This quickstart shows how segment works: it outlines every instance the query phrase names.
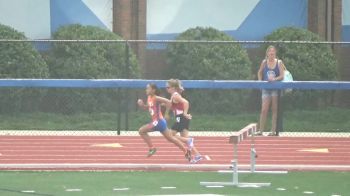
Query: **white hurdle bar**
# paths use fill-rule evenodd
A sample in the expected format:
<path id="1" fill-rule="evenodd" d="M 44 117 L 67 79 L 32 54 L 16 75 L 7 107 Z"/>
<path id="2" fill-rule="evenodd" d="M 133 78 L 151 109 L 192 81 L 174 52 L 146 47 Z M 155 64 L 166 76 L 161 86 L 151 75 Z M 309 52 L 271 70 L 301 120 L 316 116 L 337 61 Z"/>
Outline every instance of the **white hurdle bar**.
<path id="1" fill-rule="evenodd" d="M 232 170 L 231 172 L 233 173 L 232 177 L 232 181 L 228 182 L 200 182 L 200 185 L 207 186 L 228 186 L 247 187 L 262 187 L 269 186 L 272 184 L 270 183 L 251 183 L 239 182 L 238 171 L 238 144 L 250 135 L 252 136 L 251 157 L 251 169 L 250 173 L 252 173 L 256 172 L 255 169 L 255 159 L 257 155 L 255 149 L 254 136 L 256 129 L 257 124 L 256 123 L 252 123 L 245 127 L 241 130 L 235 133 L 231 136 L 230 137 L 229 143 L 233 143 L 234 152 L 233 156 L 234 160 L 231 161 L 232 165 Z"/>
<path id="2" fill-rule="evenodd" d="M 241 134 L 240 139 L 244 140 L 246 137 L 250 136 L 251 140 L 250 159 L 250 170 L 238 170 L 238 173 L 253 173 L 272 174 L 286 174 L 289 172 L 287 171 L 282 171 L 272 170 L 270 171 L 266 170 L 260 171 L 256 170 L 256 158 L 258 158 L 258 155 L 255 149 L 255 135 L 257 126 L 256 123 L 252 123 L 238 132 L 239 133 L 234 133 L 230 138 L 230 143 L 233 143 L 233 138 L 231 140 L 231 137 L 235 137 L 236 136 L 240 134 Z M 222 173 L 233 173 L 233 170 L 220 170 L 217 172 Z M 247 132 L 247 135 L 243 133 Z M 251 129 L 246 129 L 249 128 Z"/>

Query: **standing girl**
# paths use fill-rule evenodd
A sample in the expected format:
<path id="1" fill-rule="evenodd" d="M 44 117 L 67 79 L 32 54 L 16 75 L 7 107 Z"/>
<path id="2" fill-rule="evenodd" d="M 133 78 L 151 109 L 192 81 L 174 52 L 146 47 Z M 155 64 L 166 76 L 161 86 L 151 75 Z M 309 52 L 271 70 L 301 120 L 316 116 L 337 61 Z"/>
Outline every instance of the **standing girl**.
<path id="1" fill-rule="evenodd" d="M 269 46 L 266 51 L 266 58 L 262 62 L 259 69 L 258 74 L 258 79 L 260 80 L 272 82 L 279 81 L 283 80 L 284 72 L 284 66 L 283 62 L 276 57 L 276 48 L 273 46 Z M 269 109 L 271 104 L 272 110 L 272 125 L 271 132 L 268 136 L 276 136 L 276 130 L 278 102 L 278 91 L 273 89 L 262 89 L 262 105 L 258 133 L 261 134 L 264 130 Z"/>
<path id="2" fill-rule="evenodd" d="M 154 147 L 150 137 L 149 138 L 148 132 L 158 131 L 170 142 L 174 144 L 180 148 L 184 153 L 187 160 L 191 162 L 191 151 L 186 149 L 182 143 L 177 138 L 172 135 L 171 131 L 167 128 L 167 124 L 161 112 L 161 103 L 168 105 L 170 104 L 169 100 L 165 98 L 159 96 L 159 91 L 158 87 L 154 84 L 148 84 L 146 88 L 146 93 L 148 97 L 146 105 L 140 98 L 137 102 L 141 108 L 148 109 L 150 114 L 152 118 L 152 122 L 144 125 L 138 130 L 140 135 L 148 146 L 149 147 L 149 151 L 147 156 L 149 157 L 156 153 L 157 149 Z"/>

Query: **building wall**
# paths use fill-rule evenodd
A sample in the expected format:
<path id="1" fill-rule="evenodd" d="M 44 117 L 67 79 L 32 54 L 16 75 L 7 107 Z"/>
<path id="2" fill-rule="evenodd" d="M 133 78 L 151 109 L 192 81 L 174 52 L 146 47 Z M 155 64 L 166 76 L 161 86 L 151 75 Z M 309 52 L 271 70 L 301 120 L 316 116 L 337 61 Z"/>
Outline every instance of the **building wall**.
<path id="1" fill-rule="evenodd" d="M 190 28 L 198 26 L 206 27 L 210 26 L 225 32 L 239 40 L 262 40 L 267 35 L 277 28 L 288 26 L 307 28 L 308 0 L 252 0 L 248 1 L 236 0 L 221 0 L 217 1 L 209 0 L 179 0 L 175 1 L 171 0 L 147 0 L 147 39 L 174 39 L 180 33 Z"/>
<path id="2" fill-rule="evenodd" d="M 46 0 L 0 0 L 0 23 L 4 25 L 10 26 L 15 29 L 21 32 L 24 32 L 26 36 L 35 39 L 45 39 L 50 38 L 51 34 L 50 13 L 50 1 Z"/>
<path id="3" fill-rule="evenodd" d="M 76 23 L 84 25 L 91 25 L 100 27 L 105 29 L 112 30 L 113 22 L 112 14 L 113 16 L 112 7 L 112 0 L 54 0 L 50 0 L 51 24 L 51 31 L 54 32 L 61 26 L 72 24 L 76 24 Z"/>
<path id="4" fill-rule="evenodd" d="M 126 39 L 173 39 L 180 33 L 191 27 L 202 26 L 211 26 L 227 33 L 239 40 L 261 40 L 275 29 L 286 26 L 292 26 L 309 29 L 326 38 L 325 12 L 327 0 L 251 0 L 247 1 L 237 0 L 119 0 L 0 0 L 0 23 L 10 26 L 25 33 L 27 37 L 34 39 L 48 39 L 60 26 L 77 23 L 85 25 L 92 25 L 114 31 Z M 350 0 L 335 0 L 333 13 L 334 41 L 350 41 Z M 150 78 L 156 75 L 160 77 L 162 72 L 166 67 L 166 61 L 160 51 L 145 50 L 145 45 L 133 45 L 134 50 L 138 56 L 145 77 Z M 349 49 L 342 48 L 336 51 L 340 64 L 341 79 L 350 80 L 350 63 Z"/>
<path id="5" fill-rule="evenodd" d="M 0 0 L 0 23 L 14 28 L 19 31 L 24 32 L 27 37 L 33 39 L 46 39 L 51 38 L 52 33 L 56 31 L 60 26 L 77 23 L 85 25 L 92 25 L 107 29 L 112 30 L 112 0 L 37 0 Z"/>
<path id="6" fill-rule="evenodd" d="M 342 0 L 342 33 L 342 41 L 350 41 L 350 0 Z"/>

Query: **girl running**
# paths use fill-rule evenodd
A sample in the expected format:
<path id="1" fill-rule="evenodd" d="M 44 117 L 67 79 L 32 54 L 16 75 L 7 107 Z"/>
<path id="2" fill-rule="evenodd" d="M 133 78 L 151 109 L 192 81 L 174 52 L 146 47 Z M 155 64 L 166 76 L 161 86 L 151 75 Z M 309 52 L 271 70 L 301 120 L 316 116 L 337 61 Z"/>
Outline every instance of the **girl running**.
<path id="1" fill-rule="evenodd" d="M 193 141 L 195 139 L 188 137 L 190 120 L 192 119 L 192 117 L 188 112 L 189 108 L 189 104 L 188 100 L 187 100 L 181 96 L 181 94 L 184 90 L 184 89 L 181 84 L 181 82 L 177 79 L 170 79 L 167 83 L 166 87 L 168 92 L 171 96 L 170 100 L 171 102 L 171 109 L 173 110 L 175 118 L 175 122 L 171 129 L 174 136 L 175 136 L 180 140 L 183 142 L 186 142 L 189 146 L 191 150 L 192 148 L 195 154 L 193 161 L 192 159 L 190 163 L 196 163 L 202 160 L 203 158 L 195 147 L 194 148 Z M 168 117 L 169 110 L 168 108 L 166 114 Z M 177 133 L 180 133 L 180 136 L 177 135 Z"/>
<path id="2" fill-rule="evenodd" d="M 171 131 L 167 128 L 167 124 L 161 113 L 161 102 L 167 105 L 171 105 L 169 100 L 159 96 L 159 90 L 155 84 L 148 84 L 146 88 L 146 93 L 148 97 L 147 102 L 147 106 L 140 98 L 137 102 L 141 108 L 148 109 L 150 114 L 152 118 L 152 122 L 142 126 L 139 130 L 140 135 L 148 146 L 149 150 L 147 157 L 149 157 L 156 153 L 157 149 L 153 145 L 151 140 L 147 132 L 159 131 L 169 142 L 171 142 L 180 148 L 185 154 L 186 159 L 191 162 L 191 151 L 186 149 L 182 143 L 178 139 L 172 135 Z"/>

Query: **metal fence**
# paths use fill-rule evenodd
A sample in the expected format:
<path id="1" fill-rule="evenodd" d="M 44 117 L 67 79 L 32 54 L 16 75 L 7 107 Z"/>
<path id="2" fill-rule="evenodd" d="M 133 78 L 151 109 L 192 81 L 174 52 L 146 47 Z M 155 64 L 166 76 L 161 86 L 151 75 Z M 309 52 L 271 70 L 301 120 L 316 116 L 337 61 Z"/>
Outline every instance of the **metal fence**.
<path id="1" fill-rule="evenodd" d="M 1 55 L 0 64 L 2 78 L 108 79 L 161 79 L 178 78 L 182 80 L 256 80 L 256 74 L 261 62 L 265 57 L 265 50 L 269 44 L 277 47 L 278 58 L 282 60 L 297 81 L 309 80 L 326 81 L 350 80 L 350 43 L 340 42 L 268 41 L 150 41 L 92 40 L 0 40 Z M 144 89 L 92 88 L 21 88 L 1 87 L 0 92 L 0 113 L 2 121 L 0 125 L 1 130 L 116 130 L 129 130 L 134 131 L 149 120 L 148 114 L 136 108 L 136 99 L 145 98 Z M 230 131 L 237 130 L 252 122 L 258 122 L 261 108 L 261 91 L 256 89 L 191 89 L 185 89 L 184 96 L 190 101 L 193 118 L 190 128 L 195 131 Z M 283 132 L 290 132 L 337 132 L 350 132 L 350 101 L 349 90 L 295 90 L 283 95 L 284 121 Z M 169 97 L 164 89 L 161 95 Z M 265 129 L 269 130 L 271 119 Z"/>

